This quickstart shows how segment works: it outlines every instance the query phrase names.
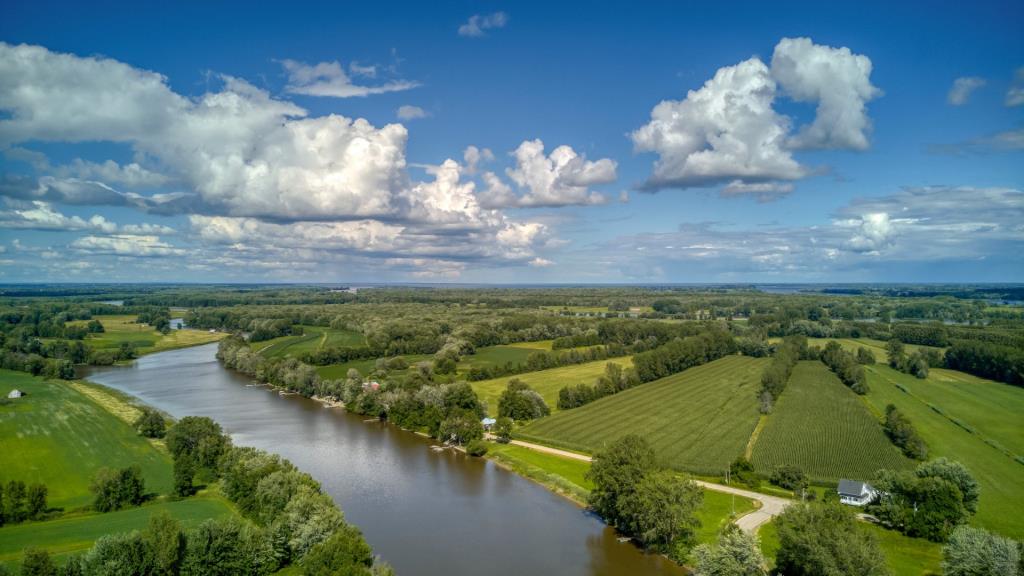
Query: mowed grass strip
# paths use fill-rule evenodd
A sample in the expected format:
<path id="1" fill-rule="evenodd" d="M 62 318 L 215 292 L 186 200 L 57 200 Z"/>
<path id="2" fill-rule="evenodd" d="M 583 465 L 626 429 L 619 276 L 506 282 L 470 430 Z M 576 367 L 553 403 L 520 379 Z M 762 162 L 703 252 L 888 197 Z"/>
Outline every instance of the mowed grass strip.
<path id="1" fill-rule="evenodd" d="M 789 464 L 799 466 L 811 479 L 830 482 L 842 478 L 870 480 L 878 469 L 907 469 L 912 464 L 887 438 L 880 423 L 856 394 L 843 385 L 825 365 L 816 361 L 798 362 L 752 451 L 754 465 L 760 472 L 769 473 L 777 466 Z"/>
<path id="2" fill-rule="evenodd" d="M 620 357 L 539 371 L 513 375 L 470 383 L 480 399 L 487 402 L 488 410 L 491 415 L 496 415 L 498 399 L 510 380 L 517 378 L 539 393 L 552 411 L 557 411 L 558 391 L 565 386 L 581 384 L 593 385 L 600 376 L 604 374 L 606 364 L 610 362 L 620 365 L 624 369 L 632 367 L 632 357 Z"/>
<path id="3" fill-rule="evenodd" d="M 88 487 L 92 477 L 101 467 L 117 468 L 137 464 L 141 467 L 148 492 L 165 493 L 171 489 L 172 470 L 169 456 L 137 433 L 129 424 L 106 410 L 90 396 L 117 404 L 115 396 L 99 392 L 87 396 L 78 389 L 89 384 L 47 380 L 20 372 L 0 370 L 0 395 L 6 397 L 10 390 L 16 388 L 28 394 L 0 407 L 0 482 L 19 480 L 29 483 L 40 482 L 48 486 L 50 506 L 70 509 L 88 504 L 93 500 Z"/>
<path id="4" fill-rule="evenodd" d="M 524 438 L 596 452 L 624 435 L 637 434 L 647 439 L 665 464 L 677 469 L 703 474 L 720 474 L 743 452 L 759 417 L 756 395 L 760 385 L 760 375 L 768 360 L 737 356 L 730 356 L 596 401 L 582 407 L 557 413 L 522 428 Z"/>
<path id="5" fill-rule="evenodd" d="M 202 495 L 184 500 L 156 502 L 140 507 L 102 514 L 93 513 L 40 522 L 34 522 L 0 527 L 0 563 L 14 563 L 20 560 L 24 548 L 31 546 L 42 546 L 60 561 L 66 556 L 88 550 L 96 540 L 103 535 L 130 531 L 145 528 L 151 515 L 164 510 L 188 527 L 196 525 L 205 519 L 228 516 L 234 513 L 229 503 L 219 495 Z"/>
<path id="6" fill-rule="evenodd" d="M 1024 475 L 1024 465 L 987 443 L 982 435 L 972 433 L 955 423 L 945 414 L 937 412 L 918 396 L 918 392 L 927 393 L 937 406 L 955 406 L 962 394 L 953 394 L 947 389 L 930 389 L 932 378 L 922 381 L 885 366 L 870 366 L 867 371 L 870 390 L 867 399 L 875 409 L 881 411 L 890 403 L 896 405 L 911 421 L 929 447 L 929 458 L 945 457 L 962 462 L 978 481 L 980 488 L 979 509 L 971 523 L 1016 539 L 1024 539 L 1024 500 L 1020 493 L 1021 479 Z M 1013 390 L 1008 401 L 1003 386 L 979 385 L 976 381 L 968 391 L 980 397 L 992 396 L 986 402 L 1006 402 L 1021 412 L 1016 400 L 1017 392 Z M 979 410 L 972 419 L 975 423 L 984 421 L 984 411 Z M 970 379 L 971 377 L 954 373 L 960 377 Z M 914 394 L 904 392 L 900 386 Z M 990 425 L 985 431 L 995 429 Z M 999 412 L 992 411 L 995 418 Z M 983 402 L 979 397 L 974 402 Z"/>

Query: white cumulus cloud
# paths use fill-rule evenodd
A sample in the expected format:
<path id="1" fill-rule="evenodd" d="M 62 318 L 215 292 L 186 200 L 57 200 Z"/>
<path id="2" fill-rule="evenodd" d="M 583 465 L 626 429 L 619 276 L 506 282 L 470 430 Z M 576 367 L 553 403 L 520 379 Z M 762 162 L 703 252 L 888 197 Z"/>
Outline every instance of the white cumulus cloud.
<path id="1" fill-rule="evenodd" d="M 461 25 L 458 29 L 458 35 L 468 37 L 480 37 L 485 35 L 485 31 L 491 29 L 502 28 L 508 23 L 508 17 L 506 13 L 500 11 L 487 15 L 481 15 L 479 14 L 471 16 L 467 22 Z"/>
<path id="2" fill-rule="evenodd" d="M 337 61 L 320 63 L 313 65 L 285 58 L 281 63 L 288 75 L 288 83 L 285 89 L 290 93 L 310 96 L 343 98 L 356 97 L 363 97 L 371 95 L 403 91 L 419 87 L 420 83 L 414 81 L 394 80 L 375 86 L 365 86 L 355 84 Z M 366 69 L 356 67 L 360 74 L 365 75 Z"/>
<path id="3" fill-rule="evenodd" d="M 396 112 L 397 119 L 409 121 L 410 120 L 428 117 L 430 115 L 422 108 L 411 105 L 403 105 L 398 108 Z"/>
<path id="4" fill-rule="evenodd" d="M 984 86 L 986 82 L 983 78 L 977 77 L 960 77 L 955 79 L 953 84 L 947 96 L 947 100 L 950 105 L 957 106 L 965 105 L 974 91 Z"/>
<path id="5" fill-rule="evenodd" d="M 543 206 L 548 207 L 572 205 L 601 204 L 607 201 L 602 194 L 588 190 L 590 186 L 614 182 L 616 178 L 617 162 L 607 158 L 590 161 L 566 145 L 555 148 L 549 155 L 545 155 L 543 141 L 537 140 L 525 141 L 513 152 L 517 166 L 507 169 L 506 174 L 527 193 L 518 198 L 516 205 L 526 207 Z"/>

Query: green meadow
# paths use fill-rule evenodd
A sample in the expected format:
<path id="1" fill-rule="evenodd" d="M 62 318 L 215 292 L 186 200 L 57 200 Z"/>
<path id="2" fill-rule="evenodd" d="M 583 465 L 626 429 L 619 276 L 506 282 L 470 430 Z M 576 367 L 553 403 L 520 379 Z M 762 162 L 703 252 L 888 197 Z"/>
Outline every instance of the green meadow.
<path id="1" fill-rule="evenodd" d="M 67 556 L 88 550 L 96 539 L 107 534 L 123 532 L 145 528 L 152 514 L 165 511 L 188 527 L 196 525 L 205 519 L 227 516 L 234 513 L 229 503 L 216 493 L 206 493 L 188 499 L 175 501 L 158 501 L 142 506 L 103 514 L 93 513 L 79 514 L 41 522 L 29 522 L 0 528 L 0 564 L 15 565 L 20 559 L 23 549 L 29 546 L 42 546 L 60 562 Z"/>
<path id="2" fill-rule="evenodd" d="M 1024 500 L 1020 494 L 1021 479 L 1024 475 L 1024 462 L 1017 458 L 1023 439 L 1019 416 L 1024 413 L 1024 389 L 989 381 L 948 370 L 933 370 L 929 377 L 922 380 L 884 366 L 876 365 L 867 368 L 870 391 L 866 398 L 874 411 L 881 415 L 888 404 L 894 404 L 908 417 L 928 445 L 930 458 L 944 456 L 962 462 L 977 479 L 981 490 L 979 509 L 971 523 L 1017 539 L 1024 538 Z"/>
<path id="3" fill-rule="evenodd" d="M 264 356 L 270 358 L 282 357 L 290 355 L 295 356 L 307 352 L 314 352 L 321 349 L 333 347 L 352 347 L 364 345 L 365 341 L 361 333 L 349 330 L 303 325 L 303 335 L 290 335 L 255 343 L 252 346 Z"/>
<path id="4" fill-rule="evenodd" d="M 105 408 L 107 404 L 127 415 L 134 414 L 137 409 L 125 403 L 120 397 L 88 384 L 43 379 L 20 372 L 0 370 L 0 393 L 5 398 L 10 390 L 16 388 L 27 393 L 24 397 L 0 405 L 0 481 L 18 480 L 45 483 L 49 489 L 50 506 L 71 509 L 89 504 L 92 498 L 88 488 L 93 474 L 102 467 L 122 467 L 137 464 L 141 467 L 148 492 L 165 493 L 171 489 L 171 461 L 162 446 L 139 436 L 129 423 Z"/>
<path id="5" fill-rule="evenodd" d="M 769 360 L 738 356 L 730 356 L 601 399 L 581 407 L 556 413 L 525 426 L 517 437 L 590 452 L 596 451 L 626 434 L 638 434 L 646 438 L 666 464 L 675 468 L 701 474 L 719 475 L 743 452 L 759 418 L 756 395 L 760 385 L 760 375 Z"/>
<path id="6" fill-rule="evenodd" d="M 606 364 L 610 362 L 628 368 L 632 367 L 631 357 L 621 357 L 514 375 L 470 383 L 481 400 L 486 401 L 490 414 L 496 414 L 498 398 L 505 389 L 509 381 L 516 378 L 527 384 L 541 395 L 553 412 L 557 411 L 558 391 L 565 386 L 581 384 L 593 385 L 604 372 Z"/>

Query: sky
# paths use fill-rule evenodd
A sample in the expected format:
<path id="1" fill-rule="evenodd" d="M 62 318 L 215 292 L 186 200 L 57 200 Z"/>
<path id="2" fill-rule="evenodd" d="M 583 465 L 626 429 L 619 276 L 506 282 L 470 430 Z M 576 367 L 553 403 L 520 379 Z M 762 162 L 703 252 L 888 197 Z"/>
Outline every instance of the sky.
<path id="1" fill-rule="evenodd" d="M 0 4 L 0 282 L 440 282 L 485 283 L 1024 282 L 1024 2 L 791 3 L 599 2 L 292 3 L 279 7 L 245 3 L 34 2 Z"/>

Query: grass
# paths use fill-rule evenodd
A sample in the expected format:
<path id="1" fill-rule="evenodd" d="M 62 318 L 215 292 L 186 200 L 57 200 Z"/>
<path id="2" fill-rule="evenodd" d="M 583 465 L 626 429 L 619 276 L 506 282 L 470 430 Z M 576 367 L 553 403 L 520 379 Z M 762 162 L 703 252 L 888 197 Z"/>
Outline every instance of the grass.
<path id="1" fill-rule="evenodd" d="M 971 523 L 1016 539 L 1024 538 L 1024 499 L 1019 496 L 1020 479 L 1024 473 L 1024 465 L 990 443 L 994 441 L 1007 447 L 1019 446 L 1021 430 L 1019 415 L 1024 412 L 1024 390 L 946 370 L 934 370 L 928 379 L 920 380 L 887 367 L 875 365 L 867 369 L 870 391 L 867 398 L 873 409 L 882 412 L 889 403 L 896 405 L 911 421 L 929 447 L 929 457 L 946 457 L 962 462 L 977 479 L 981 492 L 978 511 Z M 1009 419 L 1018 414 L 1015 425 Z"/>
<path id="2" fill-rule="evenodd" d="M 464 356 L 458 365 L 459 371 L 468 372 L 471 367 L 480 367 L 503 366 L 510 362 L 514 364 L 525 363 L 531 354 L 544 348 L 531 348 L 523 346 L 503 345 L 478 348 L 473 355 Z"/>
<path id="3" fill-rule="evenodd" d="M 877 362 L 883 363 L 887 362 L 887 357 L 886 342 L 879 340 L 867 338 L 858 338 L 856 339 L 834 339 L 841 345 L 843 349 L 856 354 L 859 348 L 864 347 L 873 354 Z M 919 350 L 942 350 L 942 348 L 910 344 L 904 344 L 904 349 L 907 354 L 911 354 Z M 824 348 L 831 339 L 827 338 L 808 338 L 808 345 Z"/>
<path id="4" fill-rule="evenodd" d="M 193 526 L 208 518 L 222 517 L 234 514 L 231 505 L 223 498 L 214 492 L 179 501 L 159 501 L 140 507 L 102 514 L 93 513 L 69 516 L 42 522 L 32 522 L 0 528 L 0 563 L 8 563 L 10 567 L 19 562 L 24 547 L 33 545 L 43 547 L 56 557 L 58 562 L 70 555 L 88 550 L 96 539 L 106 534 L 125 532 L 145 528 L 151 515 L 164 510 L 188 527 Z"/>
<path id="5" fill-rule="evenodd" d="M 166 493 L 171 489 L 171 464 L 169 456 L 157 445 L 139 436 L 129 424 L 103 407 L 107 405 L 127 418 L 132 408 L 115 395 L 89 384 L 46 380 L 20 372 L 0 370 L 0 393 L 5 397 L 10 390 L 16 388 L 26 392 L 26 396 L 0 407 L 0 481 L 21 480 L 28 483 L 39 482 L 48 485 L 50 506 L 71 509 L 87 505 L 93 499 L 88 487 L 94 472 L 103 467 L 117 468 L 137 464 L 141 467 L 148 492 Z"/>
<path id="6" fill-rule="evenodd" d="M 318 326 L 309 326 L 303 325 L 303 335 L 294 335 L 284 336 L 269 340 L 253 343 L 253 347 L 262 355 L 268 358 L 284 357 L 289 355 L 296 356 L 308 352 L 314 352 L 324 348 L 348 346 L 354 347 L 362 345 L 366 342 L 361 334 L 352 330 L 336 329 Z"/>
<path id="7" fill-rule="evenodd" d="M 900 533 L 862 522 L 860 528 L 875 535 L 886 558 L 887 565 L 895 576 L 941 576 L 942 544 L 940 544 L 921 539 L 907 537 Z M 758 532 L 762 552 L 768 560 L 773 566 L 779 547 L 777 528 L 773 521 L 762 526 Z"/>
<path id="8" fill-rule="evenodd" d="M 584 477 L 590 466 L 589 462 L 541 452 L 518 446 L 491 443 L 489 447 L 488 456 L 517 473 L 544 485 L 550 489 L 584 505 L 588 494 L 594 485 Z M 696 534 L 699 543 L 710 543 L 715 541 L 721 528 L 731 520 L 734 508 L 737 517 L 755 509 L 756 505 L 753 500 L 740 497 L 734 499 L 731 495 L 704 489 L 704 501 L 696 516 L 702 523 Z"/>
<path id="9" fill-rule="evenodd" d="M 557 413 L 532 423 L 522 429 L 520 436 L 545 443 L 594 452 L 626 434 L 639 434 L 649 441 L 660 458 L 671 467 L 700 474 L 719 474 L 738 456 L 742 454 L 759 418 L 756 396 L 761 372 L 769 360 L 738 356 L 730 356 L 590 403 L 582 407 Z"/>
<path id="10" fill-rule="evenodd" d="M 787 385 L 777 402 L 754 446 L 752 462 L 759 471 L 768 473 L 777 466 L 787 464 L 798 466 L 814 481 L 832 481 L 842 478 L 870 480 L 879 468 L 898 469 L 910 468 L 911 464 L 887 438 L 879 421 L 856 395 L 839 381 L 837 377 L 821 362 L 805 361 L 797 364 Z"/>
<path id="11" fill-rule="evenodd" d="M 108 349 L 117 348 L 123 343 L 127 342 L 134 345 L 140 355 L 155 352 L 199 345 L 217 341 L 227 336 L 227 333 L 188 329 L 174 330 L 165 335 L 147 325 L 135 323 L 136 315 L 99 315 L 93 317 L 104 325 L 105 332 L 97 334 L 89 334 L 85 340 L 88 345 L 97 349 Z M 89 321 L 75 321 L 68 324 L 84 324 Z"/>
<path id="12" fill-rule="evenodd" d="M 629 356 L 574 365 L 480 381 L 471 383 L 474 390 L 481 399 L 487 402 L 489 411 L 493 416 L 497 411 L 497 402 L 500 395 L 505 389 L 509 381 L 516 378 L 527 384 L 541 395 L 553 412 L 557 411 L 558 390 L 568 385 L 586 384 L 593 385 L 600 376 L 604 374 L 606 364 L 611 361 L 625 368 L 632 368 L 632 360 Z"/>

